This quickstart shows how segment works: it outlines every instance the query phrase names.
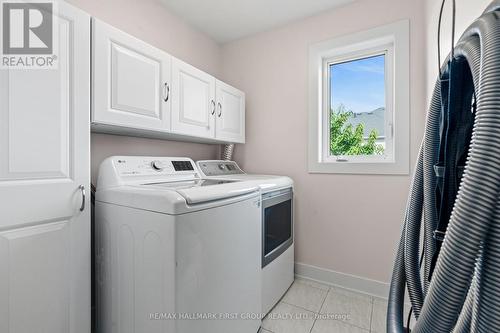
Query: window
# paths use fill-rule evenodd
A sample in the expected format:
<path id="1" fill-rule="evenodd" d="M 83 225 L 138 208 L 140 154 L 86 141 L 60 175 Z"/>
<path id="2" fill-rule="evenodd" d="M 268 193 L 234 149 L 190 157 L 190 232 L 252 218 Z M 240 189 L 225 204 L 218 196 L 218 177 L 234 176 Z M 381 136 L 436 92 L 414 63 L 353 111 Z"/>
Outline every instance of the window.
<path id="1" fill-rule="evenodd" d="M 310 112 L 309 172 L 338 173 L 407 174 L 409 170 L 409 32 L 407 20 L 394 24 L 320 43 L 310 47 Z"/>
<path id="2" fill-rule="evenodd" d="M 327 158 L 351 160 L 353 156 L 360 156 L 391 157 L 391 134 L 384 135 L 392 122 L 386 101 L 386 72 L 385 67 L 387 50 L 383 50 L 381 54 L 376 54 L 357 59 L 327 62 L 327 66 L 329 86 L 329 101 L 328 110 L 330 119 L 329 124 L 329 146 Z"/>

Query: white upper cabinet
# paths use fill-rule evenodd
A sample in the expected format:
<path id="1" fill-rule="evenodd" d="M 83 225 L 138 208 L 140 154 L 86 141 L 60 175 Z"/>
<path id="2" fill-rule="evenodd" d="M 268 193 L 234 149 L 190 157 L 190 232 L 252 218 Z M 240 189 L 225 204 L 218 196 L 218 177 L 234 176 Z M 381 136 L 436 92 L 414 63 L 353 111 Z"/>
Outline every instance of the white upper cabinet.
<path id="1" fill-rule="evenodd" d="M 215 95 L 216 79 L 210 75 L 180 60 L 173 58 L 172 63 L 172 132 L 182 134 L 199 137 L 210 138 L 215 138 L 215 110 L 216 106 Z"/>
<path id="2" fill-rule="evenodd" d="M 92 41 L 93 71 L 92 130 L 98 132 L 201 142 L 224 142 L 245 143 L 245 97 L 244 93 L 218 80 L 213 76 L 171 56 L 164 52 L 97 19 L 93 19 Z"/>
<path id="3" fill-rule="evenodd" d="M 143 129 L 168 130 L 170 126 L 170 86 L 171 56 L 164 52 L 146 43 L 94 18 L 93 20 L 93 112 L 92 122 L 96 123 Z"/>
<path id="4" fill-rule="evenodd" d="M 216 85 L 217 106 L 216 113 L 216 137 L 218 140 L 230 142 L 241 143 L 245 143 L 245 94 L 241 91 L 221 81 L 217 80 Z"/>

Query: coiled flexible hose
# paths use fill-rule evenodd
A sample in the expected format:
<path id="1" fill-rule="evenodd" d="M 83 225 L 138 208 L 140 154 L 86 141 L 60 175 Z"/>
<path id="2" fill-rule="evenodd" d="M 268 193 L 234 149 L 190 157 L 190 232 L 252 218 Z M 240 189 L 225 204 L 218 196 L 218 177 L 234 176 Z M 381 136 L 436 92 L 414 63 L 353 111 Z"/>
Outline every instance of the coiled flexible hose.
<path id="1" fill-rule="evenodd" d="M 231 161 L 233 157 L 233 155 L 235 144 L 226 144 L 222 146 L 221 158 L 222 160 Z"/>
<path id="2" fill-rule="evenodd" d="M 466 165 L 431 282 L 427 283 L 430 267 L 429 263 L 436 247 L 431 235 L 437 226 L 436 197 L 436 178 L 433 167 L 436 163 L 439 143 L 439 122 L 441 106 L 440 79 L 436 85 L 427 119 L 425 134 L 413 178 L 404 221 L 402 234 L 397 253 L 391 283 L 387 316 L 387 333 L 406 333 L 403 321 L 405 290 L 407 286 L 416 322 L 413 333 L 428 332 L 500 332 L 500 0 L 495 0 L 475 22 L 464 33 L 454 49 L 453 58 L 466 61 L 472 75 L 477 105 L 472 137 Z M 422 279 L 419 263 L 420 235 L 422 216 L 424 221 L 424 279 Z"/>

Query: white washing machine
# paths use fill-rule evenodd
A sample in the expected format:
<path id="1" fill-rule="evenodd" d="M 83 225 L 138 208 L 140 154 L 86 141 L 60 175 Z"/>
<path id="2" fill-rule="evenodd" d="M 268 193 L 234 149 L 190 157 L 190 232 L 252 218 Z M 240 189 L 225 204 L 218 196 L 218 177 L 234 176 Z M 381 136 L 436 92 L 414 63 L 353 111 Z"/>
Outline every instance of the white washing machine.
<path id="1" fill-rule="evenodd" d="M 261 224 L 260 192 L 257 185 L 242 182 L 203 180 L 194 162 L 187 158 L 145 157 L 120 156 L 108 158 L 100 167 L 96 196 L 96 234 L 97 324 L 99 333 L 256 333 L 260 326 L 261 298 L 261 258 L 260 254 Z"/>
<path id="2" fill-rule="evenodd" d="M 262 225 L 262 236 L 260 253 L 262 270 L 262 313 L 268 313 L 287 291 L 294 279 L 293 196 L 293 181 L 289 177 L 281 176 L 247 174 L 233 161 L 208 160 L 197 162 L 198 167 L 205 179 L 228 181 L 238 181 L 243 182 L 251 186 L 256 185 L 261 189 L 262 201 L 261 221 Z"/>

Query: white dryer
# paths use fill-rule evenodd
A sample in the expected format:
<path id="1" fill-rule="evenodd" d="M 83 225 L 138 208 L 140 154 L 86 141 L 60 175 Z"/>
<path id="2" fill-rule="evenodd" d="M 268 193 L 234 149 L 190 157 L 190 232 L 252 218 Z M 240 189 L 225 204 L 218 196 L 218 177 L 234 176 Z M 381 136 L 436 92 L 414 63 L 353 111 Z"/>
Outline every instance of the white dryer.
<path id="1" fill-rule="evenodd" d="M 118 156 L 109 158 L 102 163 L 97 184 L 96 205 L 97 321 L 98 333 L 126 333 L 130 332 L 153 333 L 256 333 L 260 325 L 261 299 L 261 258 L 260 254 L 261 216 L 259 187 L 252 184 L 222 180 L 203 180 L 194 162 L 187 158 L 147 157 Z"/>
<path id="2" fill-rule="evenodd" d="M 262 201 L 261 221 L 262 225 L 262 236 L 260 253 L 262 270 L 262 313 L 268 313 L 287 291 L 294 279 L 294 258 L 293 193 L 293 182 L 291 178 L 285 176 L 263 175 L 247 174 L 233 161 L 209 160 L 197 162 L 198 167 L 205 179 L 224 181 L 239 181 L 250 186 L 256 185 L 261 189 Z"/>

